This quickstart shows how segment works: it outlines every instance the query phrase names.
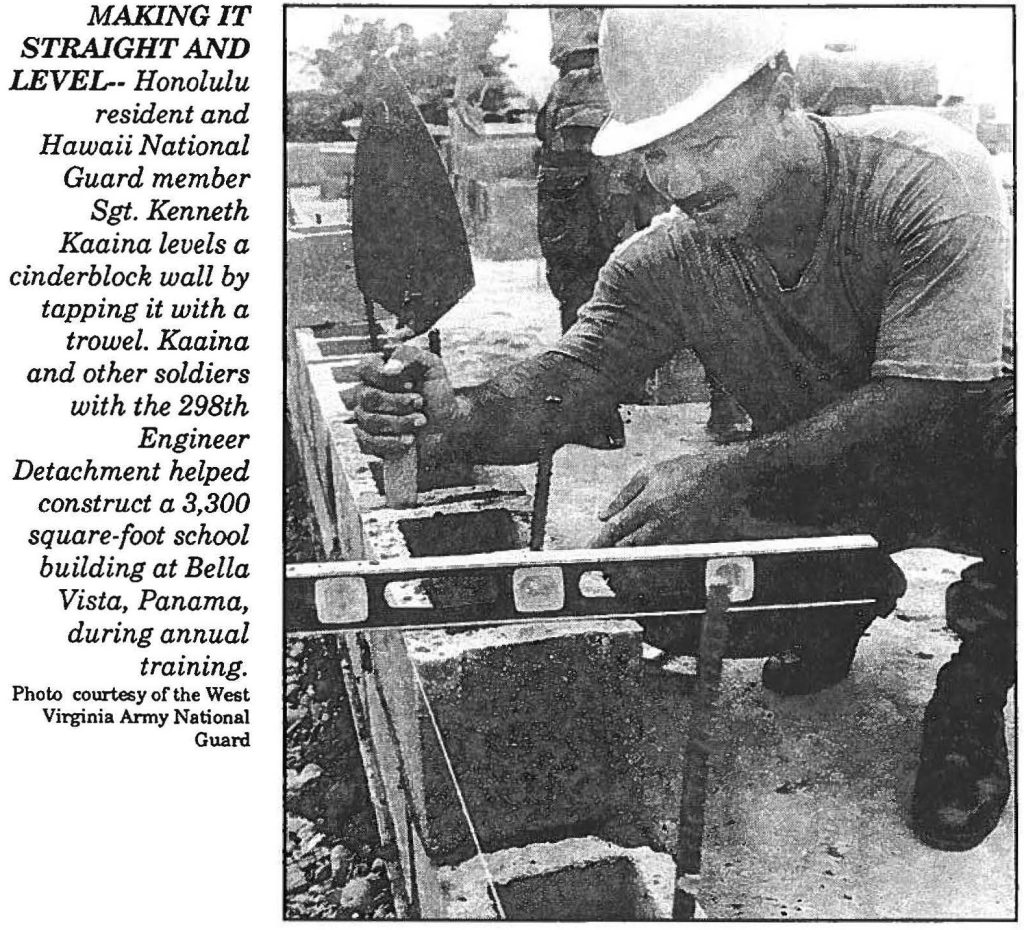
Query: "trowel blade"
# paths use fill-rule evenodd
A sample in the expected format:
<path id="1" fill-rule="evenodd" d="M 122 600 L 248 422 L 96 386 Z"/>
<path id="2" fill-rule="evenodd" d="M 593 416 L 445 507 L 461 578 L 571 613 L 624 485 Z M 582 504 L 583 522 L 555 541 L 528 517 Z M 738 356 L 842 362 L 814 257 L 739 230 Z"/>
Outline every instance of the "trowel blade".
<path id="1" fill-rule="evenodd" d="M 352 207 L 353 242 L 356 279 L 362 294 L 397 317 L 399 326 L 407 326 L 418 334 L 426 331 L 473 287 L 474 279 L 466 233 L 445 167 L 426 125 L 398 73 L 383 58 L 372 66 L 356 150 Z"/>

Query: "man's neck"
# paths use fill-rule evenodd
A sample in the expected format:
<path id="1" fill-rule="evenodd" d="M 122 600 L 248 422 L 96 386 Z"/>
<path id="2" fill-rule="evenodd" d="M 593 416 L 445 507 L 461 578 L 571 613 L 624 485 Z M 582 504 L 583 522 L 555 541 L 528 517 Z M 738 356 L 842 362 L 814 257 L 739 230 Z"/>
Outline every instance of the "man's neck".
<path id="1" fill-rule="evenodd" d="M 795 285 L 813 256 L 826 208 L 827 171 L 823 151 L 815 127 L 806 115 L 798 114 L 791 153 L 782 168 L 778 185 L 763 205 L 747 234 L 749 240 L 765 254 L 783 287 Z"/>

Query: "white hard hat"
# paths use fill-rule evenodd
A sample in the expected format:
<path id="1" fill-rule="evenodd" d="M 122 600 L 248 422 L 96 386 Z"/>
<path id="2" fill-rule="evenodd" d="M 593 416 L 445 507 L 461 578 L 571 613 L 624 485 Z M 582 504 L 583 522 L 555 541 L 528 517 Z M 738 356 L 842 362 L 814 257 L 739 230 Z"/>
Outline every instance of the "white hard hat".
<path id="1" fill-rule="evenodd" d="M 616 155 L 641 147 L 689 125 L 720 102 L 784 50 L 782 17 L 779 10 L 763 9 L 681 8 L 617 8 L 607 10 L 601 24 L 599 43 L 599 59 L 612 111 L 594 140 L 592 150 L 598 156 Z"/>

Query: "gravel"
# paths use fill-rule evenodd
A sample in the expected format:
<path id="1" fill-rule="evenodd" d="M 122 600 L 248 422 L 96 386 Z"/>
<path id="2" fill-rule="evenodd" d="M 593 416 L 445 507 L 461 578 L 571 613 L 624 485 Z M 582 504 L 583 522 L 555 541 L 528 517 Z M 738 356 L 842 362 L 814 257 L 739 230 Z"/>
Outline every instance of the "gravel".
<path id="1" fill-rule="evenodd" d="M 284 873 L 286 919 L 383 919 L 395 917 L 389 884 L 341 673 L 341 662 L 336 641 L 329 637 L 288 641 L 285 652 L 285 821 L 286 839 Z M 317 560 L 310 507 L 295 461 L 295 451 L 289 442 L 286 454 L 286 534 L 285 558 L 288 563 Z"/>

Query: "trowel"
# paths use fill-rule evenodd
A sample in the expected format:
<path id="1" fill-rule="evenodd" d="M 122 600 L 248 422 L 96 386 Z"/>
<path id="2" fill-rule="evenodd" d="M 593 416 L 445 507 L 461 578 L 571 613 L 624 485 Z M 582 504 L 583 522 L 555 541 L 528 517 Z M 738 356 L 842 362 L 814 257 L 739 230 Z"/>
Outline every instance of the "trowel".
<path id="1" fill-rule="evenodd" d="M 353 248 L 356 282 L 363 296 L 372 352 L 382 351 L 381 332 L 376 320 L 377 306 L 393 315 L 397 321 L 396 340 L 424 334 L 475 285 L 466 232 L 446 170 L 432 136 L 403 81 L 384 56 L 371 65 L 356 150 L 352 199 Z M 414 445 L 400 457 L 383 460 L 383 479 L 386 502 L 391 508 L 416 504 L 417 457 Z M 402 382 L 415 381 L 416 372 L 396 372 L 396 390 Z M 435 333 L 430 345 L 439 344 Z"/>

